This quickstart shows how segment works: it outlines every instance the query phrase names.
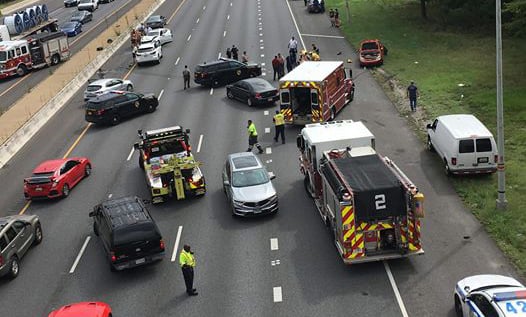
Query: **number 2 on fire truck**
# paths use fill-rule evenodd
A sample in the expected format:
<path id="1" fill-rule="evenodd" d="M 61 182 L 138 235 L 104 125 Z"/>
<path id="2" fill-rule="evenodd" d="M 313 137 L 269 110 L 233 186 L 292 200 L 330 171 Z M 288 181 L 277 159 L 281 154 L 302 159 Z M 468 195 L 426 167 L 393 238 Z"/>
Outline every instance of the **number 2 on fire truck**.
<path id="1" fill-rule="evenodd" d="M 384 194 L 378 194 L 380 195 L 375 195 L 375 204 L 377 212 L 379 210 L 386 209 L 386 204 L 385 206 L 386 201 L 385 196 Z"/>

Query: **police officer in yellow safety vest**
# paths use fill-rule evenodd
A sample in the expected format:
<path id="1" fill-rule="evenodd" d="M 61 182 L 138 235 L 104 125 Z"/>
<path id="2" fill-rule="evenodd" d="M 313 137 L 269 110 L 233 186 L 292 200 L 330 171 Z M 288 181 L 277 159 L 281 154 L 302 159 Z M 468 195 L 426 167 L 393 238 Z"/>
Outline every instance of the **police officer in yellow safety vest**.
<path id="1" fill-rule="evenodd" d="M 179 259 L 179 263 L 182 269 L 183 275 L 185 282 L 186 287 L 186 291 L 189 296 L 194 296 L 199 294 L 194 287 L 193 289 L 194 270 L 195 264 L 195 259 L 193 254 L 189 245 L 184 245 L 183 249 L 180 254 Z"/>
<path id="2" fill-rule="evenodd" d="M 281 135 L 282 144 L 285 144 L 285 134 L 284 136 L 285 130 L 285 121 L 284 116 L 278 109 L 274 112 L 276 113 L 273 118 L 273 121 L 275 125 L 275 134 L 274 141 L 278 143 L 278 137 Z"/>
<path id="3" fill-rule="evenodd" d="M 251 152 L 255 144 L 259 151 L 259 154 L 263 153 L 263 150 L 261 146 L 258 142 L 257 131 L 254 123 L 250 120 L 248 120 L 248 126 L 247 126 L 249 138 L 249 146 L 247 152 Z"/>

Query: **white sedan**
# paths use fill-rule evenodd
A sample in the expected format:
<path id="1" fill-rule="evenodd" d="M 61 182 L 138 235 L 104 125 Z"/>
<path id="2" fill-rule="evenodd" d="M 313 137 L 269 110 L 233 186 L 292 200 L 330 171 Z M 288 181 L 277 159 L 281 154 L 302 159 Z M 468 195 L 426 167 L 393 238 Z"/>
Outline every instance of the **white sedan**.
<path id="1" fill-rule="evenodd" d="M 133 91 L 134 87 L 133 83 L 129 80 L 120 79 L 116 78 L 105 78 L 107 79 L 102 79 L 91 82 L 87 87 L 84 93 L 84 100 L 88 100 L 88 99 L 96 97 L 106 92 L 114 90 L 120 90 Z"/>
<path id="2" fill-rule="evenodd" d="M 173 36 L 171 30 L 167 28 L 157 28 L 159 29 L 154 29 L 146 34 L 148 35 L 146 36 L 155 36 L 159 38 L 161 45 L 168 43 L 173 41 Z"/>
<path id="3" fill-rule="evenodd" d="M 522 317 L 526 316 L 526 287 L 513 278 L 500 275 L 476 275 L 462 279 L 457 283 L 454 292 L 455 310 L 458 317 L 507 317 L 509 316 Z"/>
<path id="4" fill-rule="evenodd" d="M 162 57 L 162 47 L 157 40 L 146 44 L 141 44 L 138 48 L 136 55 L 136 61 L 138 65 L 141 65 L 148 62 L 154 62 L 159 64 Z"/>

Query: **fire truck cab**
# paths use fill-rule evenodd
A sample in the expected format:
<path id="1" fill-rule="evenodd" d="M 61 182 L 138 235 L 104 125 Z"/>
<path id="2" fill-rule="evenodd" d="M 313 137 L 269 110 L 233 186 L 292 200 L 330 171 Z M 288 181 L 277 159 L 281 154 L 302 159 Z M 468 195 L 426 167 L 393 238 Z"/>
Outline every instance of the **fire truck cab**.
<path id="1" fill-rule="evenodd" d="M 334 236 L 334 242 L 344 263 L 349 264 L 397 258 L 424 253 L 420 239 L 420 220 L 423 216 L 423 195 L 393 161 L 376 153 L 374 149 L 374 136 L 362 123 L 347 120 L 327 123 L 305 125 L 297 139 L 297 144 L 300 151 L 300 169 L 305 177 L 305 186 L 308 193 L 313 199 L 324 222 L 330 229 Z"/>
<path id="2" fill-rule="evenodd" d="M 334 120 L 338 112 L 347 104 L 353 100 L 354 96 L 355 86 L 351 78 L 347 78 L 343 62 L 339 61 L 305 61 L 279 80 L 280 96 L 280 103 L 281 111 L 284 115 L 286 124 L 295 124 L 299 125 Z"/>

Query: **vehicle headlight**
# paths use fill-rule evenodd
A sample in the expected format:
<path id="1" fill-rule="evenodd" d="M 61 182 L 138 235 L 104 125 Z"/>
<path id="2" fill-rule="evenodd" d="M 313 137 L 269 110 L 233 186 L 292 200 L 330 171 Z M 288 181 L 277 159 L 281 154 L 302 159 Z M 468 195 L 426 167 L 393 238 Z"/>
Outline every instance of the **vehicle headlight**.
<path id="1" fill-rule="evenodd" d="M 235 207 L 244 207 L 244 202 L 235 200 L 233 200 L 233 203 Z"/>
<path id="2" fill-rule="evenodd" d="M 277 194 L 274 195 L 269 198 L 270 201 L 274 202 L 278 200 L 278 198 Z"/>

